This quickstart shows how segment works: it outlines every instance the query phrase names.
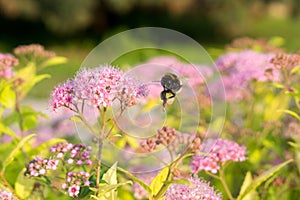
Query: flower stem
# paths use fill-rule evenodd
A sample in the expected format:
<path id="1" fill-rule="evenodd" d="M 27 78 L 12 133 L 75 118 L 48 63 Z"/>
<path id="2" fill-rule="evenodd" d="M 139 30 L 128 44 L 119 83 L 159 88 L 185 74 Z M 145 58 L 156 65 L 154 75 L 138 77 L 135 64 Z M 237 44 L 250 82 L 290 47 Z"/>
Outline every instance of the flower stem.
<path id="1" fill-rule="evenodd" d="M 105 131 L 106 117 L 106 109 L 105 106 L 102 113 L 102 117 L 101 130 L 98 137 L 98 147 L 97 160 L 98 158 L 97 168 L 96 183 L 96 187 L 100 186 L 99 185 L 101 170 L 101 161 L 103 144 L 103 140 L 105 135 Z M 100 112 L 100 109 L 99 110 Z"/>
<path id="2" fill-rule="evenodd" d="M 227 195 L 230 200 L 234 200 L 234 199 L 229 189 L 225 179 L 224 168 L 221 168 L 219 171 L 219 179 L 221 182 L 224 188 Z"/>

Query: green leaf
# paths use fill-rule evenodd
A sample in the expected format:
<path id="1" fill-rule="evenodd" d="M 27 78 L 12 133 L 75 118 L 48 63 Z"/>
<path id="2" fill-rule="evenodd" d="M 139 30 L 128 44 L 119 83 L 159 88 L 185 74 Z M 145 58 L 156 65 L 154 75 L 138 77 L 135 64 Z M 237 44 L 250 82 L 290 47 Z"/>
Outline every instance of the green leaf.
<path id="1" fill-rule="evenodd" d="M 293 74 L 298 72 L 299 70 L 300 72 L 300 66 L 295 66 L 291 71 L 290 73 Z"/>
<path id="2" fill-rule="evenodd" d="M 295 157 L 296 161 L 295 159 L 296 163 L 298 170 L 299 174 L 300 172 L 300 151 L 299 150 L 295 152 Z"/>
<path id="3" fill-rule="evenodd" d="M 41 116 L 47 118 L 47 117 L 48 116 L 43 113 L 35 111 L 32 107 L 28 106 L 20 106 L 20 110 L 23 123 L 22 126 L 25 131 L 30 129 L 36 126 L 36 124 L 38 120 L 38 116 Z"/>
<path id="4" fill-rule="evenodd" d="M 279 47 L 279 46 L 283 46 L 285 43 L 285 39 L 283 37 L 277 36 L 275 36 L 271 38 L 268 42 L 269 44 Z"/>
<path id="5" fill-rule="evenodd" d="M 48 74 L 41 74 L 43 75 L 38 75 L 31 78 L 25 82 L 22 86 L 22 93 L 21 97 L 23 97 L 38 83 L 43 80 L 47 78 L 51 78 L 52 77 Z"/>
<path id="6" fill-rule="evenodd" d="M 17 72 L 16 76 L 21 78 L 25 80 L 29 80 L 33 78 L 35 76 L 36 72 L 36 67 L 35 63 L 31 62 L 29 62 L 26 66 L 17 71 Z"/>
<path id="7" fill-rule="evenodd" d="M 274 83 L 271 84 L 276 88 L 282 89 L 286 87 L 283 85 L 284 84 L 274 82 Z"/>
<path id="8" fill-rule="evenodd" d="M 253 181 L 252 177 L 251 172 L 248 171 L 246 174 L 245 178 L 240 191 L 240 194 L 245 192 L 246 188 L 251 185 L 251 184 Z M 244 200 L 252 200 L 259 199 L 258 195 L 255 189 L 253 190 L 246 195 L 243 199 Z"/>
<path id="9" fill-rule="evenodd" d="M 51 58 L 44 62 L 42 68 L 44 68 L 57 65 L 63 64 L 67 62 L 68 61 L 67 58 L 59 56 Z"/>
<path id="10" fill-rule="evenodd" d="M 14 131 L 10 129 L 10 128 L 6 126 L 2 123 L 0 121 L 0 136 L 2 133 L 7 134 L 13 137 L 14 138 L 19 138 Z"/>
<path id="11" fill-rule="evenodd" d="M 264 119 L 267 121 L 273 121 L 278 120 L 282 117 L 282 113 L 277 112 L 275 111 L 287 109 L 290 98 L 287 94 L 281 93 L 276 96 L 275 96 L 272 94 L 270 94 L 266 95 L 265 100 L 266 106 L 264 109 Z"/>
<path id="12" fill-rule="evenodd" d="M 290 110 L 285 109 L 283 110 L 279 110 L 276 112 L 283 112 L 288 114 L 299 120 L 300 120 L 300 116 L 295 112 Z"/>
<path id="13" fill-rule="evenodd" d="M 102 180 L 106 181 L 106 182 L 108 185 L 104 187 L 99 186 L 99 194 L 101 195 L 97 195 L 100 197 L 99 200 L 116 200 L 117 198 L 117 190 L 114 190 L 118 187 L 117 180 L 117 161 L 111 168 L 107 170 L 107 172 L 103 175 Z M 101 190 L 105 190 L 103 191 L 101 193 Z"/>
<path id="14" fill-rule="evenodd" d="M 116 189 L 121 186 L 128 184 L 132 184 L 131 180 L 126 182 L 120 183 L 112 185 L 100 184 L 99 186 L 97 198 L 99 200 L 117 200 L 117 196 L 111 195 L 113 192 L 113 194 L 116 193 Z"/>
<path id="15" fill-rule="evenodd" d="M 5 107 L 10 108 L 14 108 L 15 106 L 16 95 L 15 93 L 12 89 L 10 84 L 6 84 L 2 90 L 0 92 L 0 104 L 1 104 Z"/>
<path id="16" fill-rule="evenodd" d="M 47 155 L 45 154 L 49 153 L 49 148 L 55 144 L 66 142 L 66 140 L 61 138 L 53 138 L 37 146 L 36 148 L 30 150 L 29 155 L 38 155 L 36 154 L 43 155 Z"/>
<path id="17" fill-rule="evenodd" d="M 122 168 L 118 167 L 117 169 L 121 172 L 125 174 L 129 177 L 135 182 L 137 183 L 145 189 L 148 193 L 150 195 L 152 192 L 149 186 L 143 182 L 143 181 L 136 177 L 132 174 L 126 170 Z"/>
<path id="18" fill-rule="evenodd" d="M 180 179 L 179 179 L 168 181 L 165 183 L 174 184 L 188 185 L 188 186 L 192 185 L 190 181 L 188 179 L 182 178 Z"/>
<path id="19" fill-rule="evenodd" d="M 80 116 L 79 115 L 75 115 L 73 116 L 69 119 L 75 122 L 82 122 L 82 120 Z"/>
<path id="20" fill-rule="evenodd" d="M 12 151 L 3 163 L 3 167 L 1 173 L 2 171 L 3 175 L 6 168 L 15 158 L 22 147 L 30 140 L 35 136 L 35 134 L 31 134 L 27 136 L 22 139 Z"/>
<path id="21" fill-rule="evenodd" d="M 169 174 L 170 176 L 170 170 L 168 166 L 164 168 L 163 168 L 159 174 L 153 179 L 150 185 L 150 188 L 152 192 L 152 196 L 156 196 L 165 185 L 165 188 L 163 189 L 167 190 L 169 184 L 166 183 L 171 180 Z"/>
<path id="22" fill-rule="evenodd" d="M 237 200 L 242 200 L 247 195 L 258 188 L 262 183 L 266 181 L 270 178 L 276 175 L 282 168 L 288 164 L 293 161 L 292 159 L 285 162 L 275 166 L 266 171 L 255 179 L 254 181 L 243 190 L 238 197 Z"/>
<path id="23" fill-rule="evenodd" d="M 23 199 L 29 197 L 33 189 L 35 181 L 31 179 L 25 177 L 24 174 L 24 173 L 26 169 L 24 168 L 19 174 L 16 181 L 15 186 L 15 191 L 17 195 Z"/>

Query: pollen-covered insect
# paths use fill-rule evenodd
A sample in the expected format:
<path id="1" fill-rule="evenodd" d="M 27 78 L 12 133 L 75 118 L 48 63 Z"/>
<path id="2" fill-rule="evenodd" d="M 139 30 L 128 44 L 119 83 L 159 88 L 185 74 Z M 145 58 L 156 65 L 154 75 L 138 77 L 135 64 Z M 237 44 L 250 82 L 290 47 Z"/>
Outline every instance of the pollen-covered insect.
<path id="1" fill-rule="evenodd" d="M 163 108 L 164 110 L 169 99 L 171 99 L 175 97 L 177 93 L 181 90 L 182 86 L 182 82 L 181 81 L 178 77 L 178 76 L 172 73 L 166 73 L 161 79 L 161 84 L 163 88 L 163 90 L 160 94 L 160 97 L 163 102 Z M 167 96 L 169 94 L 172 96 Z"/>

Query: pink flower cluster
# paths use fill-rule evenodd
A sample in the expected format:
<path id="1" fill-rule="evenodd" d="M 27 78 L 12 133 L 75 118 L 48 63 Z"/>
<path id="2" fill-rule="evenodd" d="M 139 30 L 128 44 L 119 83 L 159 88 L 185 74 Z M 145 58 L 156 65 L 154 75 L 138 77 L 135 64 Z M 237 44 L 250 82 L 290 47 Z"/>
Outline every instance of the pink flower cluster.
<path id="1" fill-rule="evenodd" d="M 53 90 L 52 95 L 52 97 L 55 97 L 55 100 L 51 101 L 51 105 L 54 110 L 55 110 L 58 108 L 63 106 L 68 108 L 72 108 L 73 98 L 73 85 L 71 81 L 69 80 L 62 84 L 60 84 Z"/>
<path id="2" fill-rule="evenodd" d="M 6 190 L 2 189 L 0 189 L 0 199 L 3 200 L 17 200 L 17 198 L 10 192 Z"/>
<path id="3" fill-rule="evenodd" d="M 64 143 L 60 143 L 53 145 L 50 149 L 52 159 L 46 159 L 39 157 L 37 157 L 33 160 L 26 166 L 27 170 L 26 169 L 25 175 L 29 175 L 30 177 L 47 176 L 47 171 L 54 170 L 58 169 L 58 165 L 60 160 L 62 160 L 61 164 L 62 163 L 69 167 L 66 168 L 73 170 L 68 172 L 66 174 L 65 184 L 64 182 L 61 187 L 68 192 L 70 197 L 74 197 L 79 196 L 80 188 L 84 186 L 89 186 L 90 184 L 89 177 L 90 179 L 90 173 L 81 170 L 77 171 L 73 171 L 79 168 L 85 169 L 86 166 L 91 166 L 92 162 L 90 158 L 91 147 L 83 144 L 73 144 L 65 142 Z"/>
<path id="4" fill-rule="evenodd" d="M 31 177 L 45 176 L 49 170 L 56 170 L 59 162 L 59 160 L 51 159 L 44 159 L 40 157 L 36 157 L 34 160 L 30 161 L 30 162 L 27 166 L 25 174 L 26 176 L 27 174 Z"/>
<path id="5" fill-rule="evenodd" d="M 60 107 L 65 107 L 71 109 L 76 110 L 77 105 L 85 102 L 96 107 L 101 108 L 111 106 L 116 99 L 120 102 L 121 108 L 123 110 L 128 107 L 132 106 L 138 103 L 139 98 L 147 95 L 147 88 L 132 77 L 127 76 L 120 70 L 116 68 L 109 66 L 101 66 L 96 68 L 90 69 L 83 69 L 77 73 L 73 80 L 70 80 L 64 83 L 59 85 L 53 90 L 52 95 L 50 102 L 54 110 Z"/>
<path id="6" fill-rule="evenodd" d="M 226 92 L 227 100 L 239 100 L 246 97 L 251 81 L 255 80 L 263 82 L 268 81 L 277 82 L 281 80 L 281 75 L 279 70 L 272 65 L 271 60 L 275 55 L 271 53 L 259 53 L 251 50 L 247 50 L 247 51 L 228 53 L 221 56 L 216 60 L 216 65 L 218 69 L 222 72 L 223 76 L 223 81 L 225 88 Z"/>
<path id="7" fill-rule="evenodd" d="M 212 186 L 209 185 L 209 183 L 196 177 L 192 178 L 192 177 L 188 179 L 191 183 L 191 185 L 173 184 L 170 186 L 165 195 L 165 199 L 168 200 L 221 200 L 222 198 L 221 194 L 217 193 Z"/>
<path id="8" fill-rule="evenodd" d="M 209 156 L 206 156 L 194 155 L 191 163 L 192 173 L 196 174 L 200 171 L 204 170 L 205 171 L 209 171 L 214 174 L 217 173 L 220 168 L 220 164 L 223 163 L 230 161 L 237 162 L 245 161 L 246 159 L 245 155 L 246 153 L 246 148 L 245 146 L 241 146 L 234 142 L 229 140 L 223 139 L 218 139 L 214 140 L 208 140 L 202 143 L 204 149 L 208 149 L 211 148 L 210 153 L 209 151 Z"/>
<path id="9" fill-rule="evenodd" d="M 89 182 L 90 175 L 88 172 L 80 171 L 78 172 L 68 172 L 67 175 L 65 183 L 62 184 L 61 188 L 69 193 L 67 194 L 71 197 L 75 197 L 78 196 L 80 192 L 80 188 L 86 186 L 88 187 L 90 184 L 90 180 Z"/>
<path id="10" fill-rule="evenodd" d="M 91 147 L 83 144 L 82 144 L 60 143 L 55 145 L 50 148 L 50 152 L 54 153 L 55 157 L 59 159 L 64 159 L 68 165 L 75 165 L 79 166 L 84 165 L 91 165 L 92 163 L 91 159 L 90 161 L 90 157 Z"/>
<path id="11" fill-rule="evenodd" d="M 0 78 L 9 78 L 13 77 L 13 72 L 12 67 L 18 65 L 19 63 L 19 61 L 10 54 L 4 54 L 0 53 Z"/>

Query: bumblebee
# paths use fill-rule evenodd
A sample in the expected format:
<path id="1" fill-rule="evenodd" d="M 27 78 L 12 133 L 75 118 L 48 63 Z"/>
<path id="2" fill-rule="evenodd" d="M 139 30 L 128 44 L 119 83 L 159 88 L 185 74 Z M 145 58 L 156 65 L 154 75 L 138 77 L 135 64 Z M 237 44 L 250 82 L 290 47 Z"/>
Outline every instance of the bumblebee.
<path id="1" fill-rule="evenodd" d="M 166 73 L 161 79 L 161 84 L 163 88 L 163 90 L 160 94 L 160 97 L 163 102 L 163 109 L 165 110 L 166 105 L 169 99 L 171 99 L 175 97 L 177 93 L 181 90 L 182 86 L 182 82 L 181 81 L 178 77 L 178 76 L 172 73 Z M 172 95 L 168 97 L 167 96 L 168 94 Z"/>

